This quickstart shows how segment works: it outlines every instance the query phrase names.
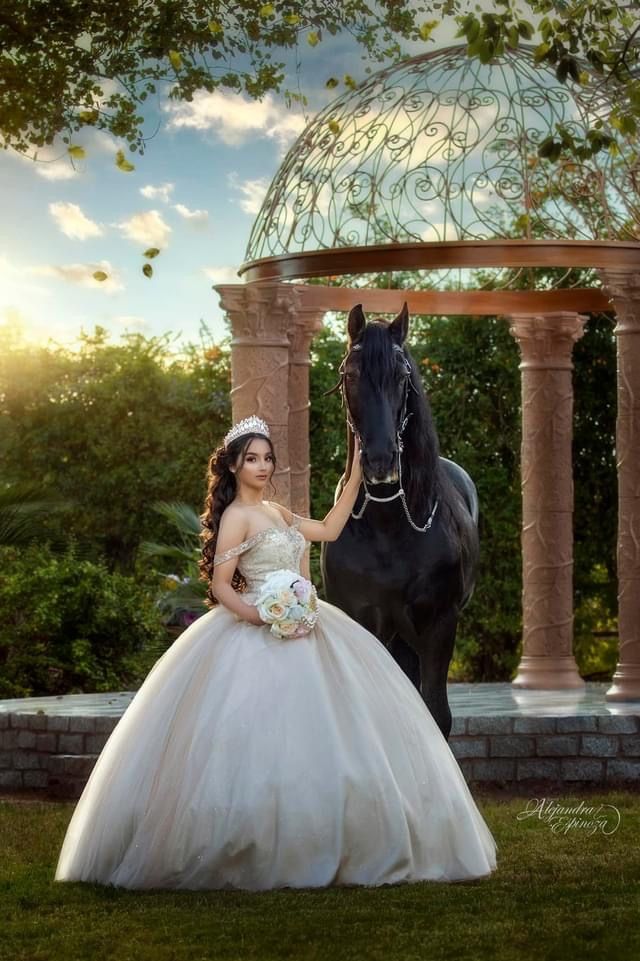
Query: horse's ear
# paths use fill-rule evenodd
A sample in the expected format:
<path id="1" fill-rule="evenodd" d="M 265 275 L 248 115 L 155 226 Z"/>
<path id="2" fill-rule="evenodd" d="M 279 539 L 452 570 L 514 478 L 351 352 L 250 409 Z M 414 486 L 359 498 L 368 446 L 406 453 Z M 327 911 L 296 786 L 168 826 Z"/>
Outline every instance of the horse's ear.
<path id="1" fill-rule="evenodd" d="M 402 346 L 408 334 L 409 322 L 409 318 L 407 302 L 405 301 L 400 312 L 389 327 L 392 338 L 398 345 Z"/>
<path id="2" fill-rule="evenodd" d="M 362 304 L 356 304 L 351 310 L 348 317 L 348 333 L 350 342 L 355 343 L 361 338 L 366 324 L 366 319 L 363 311 Z"/>

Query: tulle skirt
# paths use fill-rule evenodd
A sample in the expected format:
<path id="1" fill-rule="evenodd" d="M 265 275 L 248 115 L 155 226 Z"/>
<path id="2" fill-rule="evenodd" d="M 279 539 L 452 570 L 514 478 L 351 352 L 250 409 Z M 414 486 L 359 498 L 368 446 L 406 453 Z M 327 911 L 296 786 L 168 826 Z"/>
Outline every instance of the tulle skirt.
<path id="1" fill-rule="evenodd" d="M 496 868 L 496 844 L 475 803 L 452 752 L 420 696 L 381 642 L 335 606 L 321 600 L 318 624 L 306 638 L 278 641 L 265 626 L 250 625 L 220 605 L 193 623 L 154 665 L 105 745 L 72 816 L 57 865 L 55 880 L 97 882 L 128 888 L 214 889 L 222 888 L 252 890 L 475 879 L 488 875 Z"/>

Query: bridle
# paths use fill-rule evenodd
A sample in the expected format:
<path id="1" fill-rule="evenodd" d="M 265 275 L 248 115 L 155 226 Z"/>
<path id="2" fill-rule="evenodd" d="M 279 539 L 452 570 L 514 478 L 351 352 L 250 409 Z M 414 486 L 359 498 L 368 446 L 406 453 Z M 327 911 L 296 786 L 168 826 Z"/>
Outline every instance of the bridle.
<path id="1" fill-rule="evenodd" d="M 404 448 L 402 440 L 402 436 L 412 412 L 406 413 L 409 385 L 417 395 L 418 390 L 414 384 L 411 375 L 412 371 L 407 357 L 402 347 L 394 342 L 393 349 L 401 353 L 404 366 L 405 376 L 403 401 L 398 425 L 396 429 L 396 440 L 398 455 L 398 465 L 399 487 L 397 492 L 387 497 L 378 497 L 371 494 L 368 489 L 366 479 L 363 472 L 362 478 L 365 494 L 363 503 L 358 513 L 351 512 L 351 517 L 360 520 L 369 501 L 381 502 L 390 502 L 400 497 L 407 520 L 416 531 L 425 532 L 430 529 L 438 507 L 437 498 L 424 527 L 416 525 L 410 515 L 402 482 L 402 464 L 401 455 Z M 356 351 L 362 348 L 362 344 L 354 344 L 344 357 L 339 368 L 340 380 L 334 387 L 324 393 L 323 397 L 329 395 L 340 389 L 347 423 L 352 434 L 357 457 L 357 446 L 356 437 L 359 436 L 354 424 L 347 396 L 345 380 L 346 365 L 352 351 Z M 359 450 L 364 451 L 362 445 Z"/>

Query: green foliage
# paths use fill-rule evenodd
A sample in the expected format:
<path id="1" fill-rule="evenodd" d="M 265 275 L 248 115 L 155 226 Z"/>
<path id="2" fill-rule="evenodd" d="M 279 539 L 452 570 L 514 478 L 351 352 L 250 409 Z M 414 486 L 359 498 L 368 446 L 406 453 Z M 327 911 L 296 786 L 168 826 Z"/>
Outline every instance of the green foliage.
<path id="1" fill-rule="evenodd" d="M 399 0 L 373 5 L 363 0 L 348 0 L 330 5 L 323 0 L 288 0 L 286 6 L 251 0 L 210 10 L 194 0 L 173 4 L 146 5 L 142 16 L 127 3 L 115 4 L 94 0 L 82 4 L 46 5 L 5 0 L 0 17 L 0 128 L 2 145 L 23 152 L 52 143 L 61 132 L 71 159 L 85 156 L 73 135 L 85 126 L 106 130 L 127 141 L 130 151 L 145 154 L 141 106 L 168 83 L 170 99 L 190 102 L 198 90 L 229 89 L 259 100 L 270 92 L 281 92 L 286 103 L 307 102 L 301 91 L 288 88 L 284 51 L 296 51 L 301 41 L 313 49 L 329 36 L 348 33 L 371 65 L 402 61 L 415 44 L 430 42 L 441 19 L 455 17 L 470 55 L 484 63 L 523 42 L 534 41 L 538 60 L 554 66 L 559 82 L 618 84 L 624 95 L 613 94 L 608 112 L 606 136 L 633 136 L 640 113 L 637 24 L 632 5 L 614 1 L 606 5 L 587 0 L 553 4 L 548 0 L 497 0 L 492 11 L 483 10 L 474 0 Z M 584 142 L 592 153 L 607 147 L 604 136 Z M 124 172 L 134 169 L 120 149 L 115 165 Z"/>
<path id="2" fill-rule="evenodd" d="M 616 550 L 617 534 L 617 482 L 615 456 L 616 390 L 616 353 L 613 318 L 598 313 L 589 317 L 584 335 L 574 346 L 574 427 L 573 450 L 574 490 L 574 586 L 575 602 L 574 651 L 581 674 L 612 676 L 618 654 Z"/>
<path id="3" fill-rule="evenodd" d="M 128 689 L 139 684 L 166 643 L 166 632 L 147 583 L 116 573 L 110 573 L 101 561 L 79 560 L 72 546 L 63 557 L 54 555 L 45 544 L 32 544 L 24 548 L 0 547 L 0 564 L 3 574 L 0 584 L 0 698 Z"/>
<path id="4" fill-rule="evenodd" d="M 170 527 L 150 506 L 157 500 L 177 500 L 199 505 L 205 500 L 207 457 L 228 428 L 229 414 L 230 360 L 228 351 L 210 344 L 188 347 L 183 357 L 170 354 L 167 336 L 147 339 L 140 335 L 126 335 L 118 345 L 110 344 L 105 330 L 97 326 L 93 335 L 84 334 L 77 354 L 64 348 L 0 344 L 0 452 L 5 483 L 40 482 L 44 491 L 52 491 L 74 506 L 71 510 L 51 512 L 42 522 L 41 536 L 59 538 L 69 530 L 96 554 L 104 554 L 110 567 L 131 572 L 140 540 L 156 540 L 168 534 Z"/>
<path id="5" fill-rule="evenodd" d="M 594 118 L 593 127 L 581 138 L 568 126 L 557 125 L 557 135 L 548 137 L 539 144 L 538 155 L 555 163 L 563 155 L 584 160 L 603 150 L 616 148 L 619 135 L 624 139 L 635 134 L 640 113 L 640 81 L 638 74 L 640 47 L 637 41 L 639 26 L 629 4 L 615 2 L 605 5 L 588 0 L 577 0 L 559 5 L 546 0 L 532 0 L 518 5 L 507 0 L 496 0 L 495 10 L 482 12 L 478 4 L 469 12 L 461 12 L 470 5 L 464 3 L 448 4 L 459 12 L 456 17 L 459 27 L 457 36 L 466 40 L 468 54 L 486 64 L 509 49 L 516 50 L 522 41 L 535 41 L 535 59 L 554 68 L 557 81 L 582 85 L 587 93 L 601 94 L 607 83 L 610 88 L 609 105 Z M 523 7 L 539 18 L 536 26 L 522 17 Z"/>
<path id="6" fill-rule="evenodd" d="M 517 665 L 521 631 L 520 490 L 520 384 L 518 348 L 504 320 L 490 317 L 411 317 L 409 347 L 423 374 L 440 440 L 441 454 L 459 463 L 473 478 L 479 493 L 481 558 L 477 588 L 461 619 L 450 677 L 460 680 L 489 681 L 510 680 Z"/>
<path id="7" fill-rule="evenodd" d="M 329 397 L 322 397 L 324 392 L 335 386 L 339 378 L 338 369 L 346 348 L 346 340 L 342 326 L 327 320 L 324 327 L 315 337 L 311 345 L 309 431 L 310 437 L 311 476 L 310 481 L 310 508 L 312 517 L 324 517 L 333 505 L 336 487 L 345 470 L 347 429 L 341 402 L 341 393 L 337 392 Z M 310 572 L 321 598 L 325 599 L 320 570 L 320 544 L 313 543 L 310 552 Z"/>
<path id="8" fill-rule="evenodd" d="M 0 486 L 0 545 L 12 545 L 25 544 L 41 538 L 41 524 L 50 512 L 57 510 L 63 510 L 71 505 L 67 502 L 63 501 L 52 492 L 47 492 L 45 497 L 41 484 L 31 481 L 18 485 L 6 483 Z"/>
<path id="9" fill-rule="evenodd" d="M 158 605 L 167 625 L 188 625 L 208 610 L 205 604 L 207 585 L 200 577 L 198 562 L 201 556 L 201 544 L 200 535 L 202 528 L 198 513 L 187 504 L 161 502 L 152 505 L 153 509 L 168 520 L 173 530 L 173 539 L 168 544 L 146 541 L 140 545 L 140 555 L 154 563 L 159 585 Z"/>
<path id="10" fill-rule="evenodd" d="M 42 567 L 65 570 L 71 584 L 71 559 L 54 559 L 50 545 L 36 562 L 33 554 L 43 542 L 75 540 L 75 566 L 86 571 L 78 556 L 104 557 L 104 568 L 129 573 L 129 589 L 142 582 L 159 601 L 154 616 L 171 623 L 199 615 L 204 587 L 196 572 L 198 515 L 204 505 L 206 460 L 229 426 L 229 354 L 226 346 L 192 350 L 178 360 L 164 339 L 130 338 L 116 348 L 98 328 L 76 356 L 56 348 L 7 347 L 0 354 L 0 449 L 5 471 L 5 503 L 11 505 L 10 485 L 42 480 L 42 501 L 24 543 L 37 542 L 23 554 L 27 560 L 7 565 L 16 597 L 20 578 L 25 633 L 39 643 L 37 610 L 58 608 L 54 573 L 48 588 Z M 510 680 L 518 661 L 521 631 L 520 375 L 518 350 L 504 319 L 485 317 L 411 317 L 409 344 L 429 394 L 443 454 L 461 463 L 477 484 L 480 501 L 481 568 L 477 589 L 461 620 L 451 678 L 481 681 Z M 616 662 L 616 600 L 615 347 L 610 317 L 594 314 L 574 349 L 575 600 L 575 653 L 582 675 L 610 675 Z M 343 318 L 328 321 L 311 344 L 310 397 L 311 516 L 323 517 L 331 507 L 346 461 L 346 427 L 340 393 L 322 396 L 335 385 L 347 341 Z M 80 685 L 94 676 L 109 689 L 107 668 L 94 666 L 95 651 L 83 647 L 85 633 L 72 632 L 77 647 L 59 658 L 77 659 L 80 674 L 68 683 Z M 20 603 L 6 603 L 4 640 L 12 638 Z M 311 546 L 311 574 L 322 595 L 319 543 Z M 101 562 L 86 561 L 101 585 L 107 577 Z M 128 637 L 132 610 L 124 609 L 124 627 L 110 627 Z M 15 692 L 29 689 L 28 681 L 11 680 Z M 63 501 L 47 507 L 52 491 Z M 37 683 L 50 682 L 35 671 Z"/>
<path id="11" fill-rule="evenodd" d="M 288 0 L 287 5 L 265 4 L 258 0 L 216 7 L 215 16 L 195 0 L 185 0 L 178 4 L 145 5 L 144 15 L 126 3 L 116 4 L 93 0 L 87 3 L 46 6 L 6 0 L 0 18 L 0 126 L 5 148 L 10 145 L 22 153 L 51 143 L 60 132 L 71 156 L 80 156 L 72 134 L 86 126 L 110 131 L 116 137 L 126 139 L 130 151 L 144 154 L 145 146 L 140 109 L 148 97 L 157 96 L 167 83 L 170 100 L 192 101 L 196 91 L 223 88 L 261 99 L 269 92 L 282 92 L 287 103 L 306 99 L 286 86 L 286 63 L 276 55 L 295 50 L 302 41 L 314 48 L 327 37 L 348 31 L 370 61 L 398 60 L 404 55 L 401 40 L 427 40 L 424 16 L 431 9 L 431 3 L 402 1 L 374 6 L 363 0 L 344 0 L 336 5 L 321 0 Z M 115 162 L 122 171 L 133 169 L 121 150 Z"/>
<path id="12" fill-rule="evenodd" d="M 511 679 L 519 658 L 521 627 L 521 517 L 520 462 L 521 426 L 519 352 L 504 320 L 495 318 L 452 317 L 428 319 L 412 318 L 412 352 L 429 351 L 425 377 L 444 455 L 456 460 L 470 473 L 478 488 L 480 503 L 481 566 L 475 594 L 461 620 L 452 676 L 474 681 Z M 586 324 L 584 336 L 574 347 L 574 427 L 573 460 L 575 500 L 574 531 L 574 591 L 575 601 L 574 652 L 581 674 L 611 677 L 617 658 L 615 549 L 617 519 L 615 449 L 616 380 L 615 346 L 612 321 L 608 315 L 592 315 Z"/>

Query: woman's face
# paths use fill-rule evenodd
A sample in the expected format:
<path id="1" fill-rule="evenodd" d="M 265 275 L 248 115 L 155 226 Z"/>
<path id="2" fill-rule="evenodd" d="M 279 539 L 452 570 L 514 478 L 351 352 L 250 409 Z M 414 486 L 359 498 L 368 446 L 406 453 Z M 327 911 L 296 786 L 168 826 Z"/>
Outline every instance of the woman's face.
<path id="1" fill-rule="evenodd" d="M 245 452 L 244 464 L 240 467 L 241 455 L 239 456 L 235 472 L 238 485 L 243 485 L 255 492 L 262 491 L 272 476 L 274 469 L 273 457 L 269 443 L 261 438 L 252 438 Z"/>

